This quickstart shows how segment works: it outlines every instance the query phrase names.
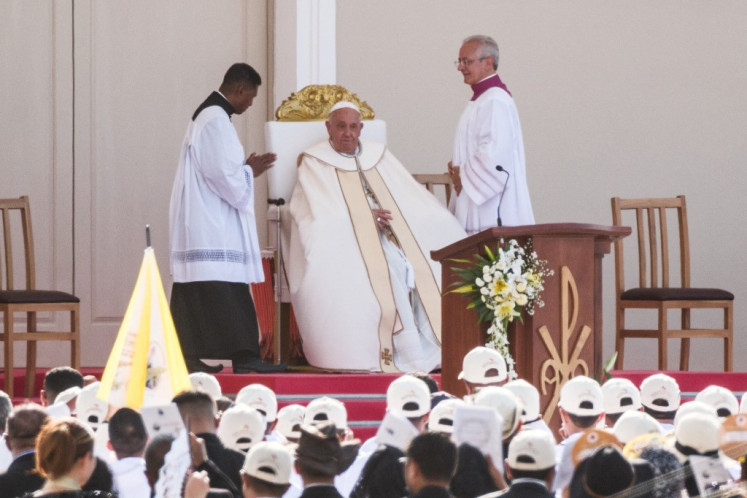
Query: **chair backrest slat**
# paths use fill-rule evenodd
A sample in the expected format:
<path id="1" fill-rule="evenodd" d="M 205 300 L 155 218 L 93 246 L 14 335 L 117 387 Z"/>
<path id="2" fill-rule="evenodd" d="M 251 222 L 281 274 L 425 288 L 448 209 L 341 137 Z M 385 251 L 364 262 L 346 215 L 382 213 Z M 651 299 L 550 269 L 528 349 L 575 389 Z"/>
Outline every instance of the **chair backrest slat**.
<path id="1" fill-rule="evenodd" d="M 638 257 L 638 287 L 669 287 L 676 284 L 687 288 L 690 284 L 689 249 L 688 229 L 684 195 L 672 198 L 630 199 L 612 198 L 613 226 L 624 226 L 623 211 L 633 211 L 635 216 L 636 242 Z M 672 249 L 670 242 L 670 227 L 669 218 L 676 211 L 679 235 L 679 284 L 674 279 L 670 259 L 676 255 L 669 253 Z M 624 242 L 622 238 L 615 243 L 616 287 L 619 294 L 625 289 L 624 270 Z"/>
<path id="2" fill-rule="evenodd" d="M 19 289 L 15 276 L 16 264 L 14 258 L 13 225 L 16 221 L 13 213 L 18 213 L 23 237 L 23 248 L 25 279 L 25 289 L 35 289 L 35 270 L 33 252 L 33 239 L 30 216 L 28 196 L 23 196 L 19 198 L 7 199 L 0 199 L 0 210 L 2 214 L 3 232 L 3 248 L 4 264 L 0 265 L 0 289 L 15 290 Z M 5 274 L 4 279 L 1 268 L 5 267 Z"/>

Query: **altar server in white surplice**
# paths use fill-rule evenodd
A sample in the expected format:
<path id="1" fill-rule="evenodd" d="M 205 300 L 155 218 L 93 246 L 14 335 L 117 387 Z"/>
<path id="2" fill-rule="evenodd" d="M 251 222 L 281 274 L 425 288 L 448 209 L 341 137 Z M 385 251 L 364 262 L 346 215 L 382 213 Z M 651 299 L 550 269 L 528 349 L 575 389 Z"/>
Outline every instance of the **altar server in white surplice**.
<path id="1" fill-rule="evenodd" d="M 460 117 L 455 136 L 452 160 L 448 164 L 448 170 L 454 184 L 457 195 L 451 197 L 450 208 L 469 235 L 498 225 L 499 215 L 503 226 L 535 224 L 527 183 L 523 140 L 517 109 L 510 93 L 496 72 L 498 65 L 498 46 L 491 37 L 477 35 L 465 39 L 456 62 L 457 68 L 463 75 L 464 83 L 471 86 L 474 94 Z"/>
<path id="2" fill-rule="evenodd" d="M 288 271 L 292 302 L 303 342 L 303 350 L 310 364 L 317 367 L 338 370 L 393 371 L 432 370 L 440 365 L 441 298 L 440 265 L 430 259 L 430 251 L 441 248 L 464 237 L 465 233 L 457 221 L 402 165 L 383 144 L 358 140 L 363 126 L 358 108 L 348 101 L 334 105 L 326 124 L 330 139 L 312 147 L 301 155 L 297 182 L 289 205 L 292 219 Z"/>

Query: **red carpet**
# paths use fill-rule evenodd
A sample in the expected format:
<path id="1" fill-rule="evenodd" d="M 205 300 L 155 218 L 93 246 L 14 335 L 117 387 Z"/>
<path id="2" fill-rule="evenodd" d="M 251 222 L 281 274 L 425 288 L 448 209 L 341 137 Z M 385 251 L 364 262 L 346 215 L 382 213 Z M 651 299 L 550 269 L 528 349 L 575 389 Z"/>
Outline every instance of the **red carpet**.
<path id="1" fill-rule="evenodd" d="M 216 375 L 226 395 L 235 395 L 243 386 L 253 383 L 261 383 L 272 389 L 277 394 L 280 407 L 293 403 L 306 404 L 313 398 L 323 395 L 334 397 L 344 402 L 348 411 L 349 423 L 357 437 L 365 439 L 373 435 L 384 414 L 386 390 L 389 384 L 398 375 L 390 374 L 344 374 L 322 373 L 285 373 L 273 375 L 252 374 L 248 375 L 221 374 Z M 709 385 L 714 384 L 729 388 L 739 397 L 747 390 L 747 373 L 689 372 L 667 372 L 678 381 L 684 399 L 691 399 L 696 393 Z M 612 376 L 628 378 L 637 385 L 654 371 L 613 371 Z M 25 372 L 21 369 L 15 369 L 15 393 L 23 393 Z M 100 379 L 103 368 L 84 368 L 82 373 L 93 375 Z M 35 393 L 40 389 L 45 369 L 40 369 L 37 375 Z M 14 403 L 23 402 L 23 398 L 15 397 Z M 435 375 L 436 380 L 440 383 L 440 375 Z M 1 382 L 4 374 L 0 374 Z"/>

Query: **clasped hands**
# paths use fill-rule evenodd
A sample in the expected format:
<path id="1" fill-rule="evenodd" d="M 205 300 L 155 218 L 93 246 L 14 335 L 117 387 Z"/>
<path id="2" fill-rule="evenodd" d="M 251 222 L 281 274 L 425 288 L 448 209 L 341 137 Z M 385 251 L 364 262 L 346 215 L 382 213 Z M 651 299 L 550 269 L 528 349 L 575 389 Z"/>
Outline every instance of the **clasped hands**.
<path id="1" fill-rule="evenodd" d="M 448 173 L 451 181 L 454 187 L 456 194 L 459 195 L 462 189 L 462 186 L 460 174 L 460 166 L 454 166 L 450 160 L 448 166 Z"/>
<path id="2" fill-rule="evenodd" d="M 277 157 L 275 153 L 267 152 L 269 153 L 259 154 L 253 153 L 246 159 L 245 164 L 249 165 L 253 171 L 253 175 L 255 178 L 259 176 L 274 165 Z"/>

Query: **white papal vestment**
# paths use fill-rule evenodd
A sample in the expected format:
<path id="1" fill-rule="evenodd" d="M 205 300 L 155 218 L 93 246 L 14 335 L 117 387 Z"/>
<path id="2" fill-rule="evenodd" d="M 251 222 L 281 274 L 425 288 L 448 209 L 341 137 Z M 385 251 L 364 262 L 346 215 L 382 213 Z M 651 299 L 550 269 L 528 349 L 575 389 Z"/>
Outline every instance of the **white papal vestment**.
<path id="1" fill-rule="evenodd" d="M 291 227 L 288 272 L 291 297 L 307 360 L 312 366 L 337 370 L 393 371 L 432 370 L 440 365 L 440 316 L 441 266 L 430 259 L 430 251 L 441 248 L 464 237 L 465 233 L 457 221 L 404 167 L 381 143 L 362 142 L 358 157 L 347 157 L 337 153 L 326 140 L 302 154 L 297 181 L 290 201 Z M 378 231 L 369 200 L 373 197 L 380 207 L 392 211 L 392 237 Z M 373 195 L 367 196 L 363 184 L 369 185 Z M 412 294 L 408 288 L 408 282 L 415 285 Z"/>

